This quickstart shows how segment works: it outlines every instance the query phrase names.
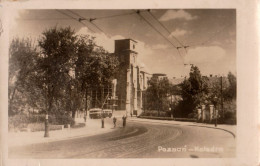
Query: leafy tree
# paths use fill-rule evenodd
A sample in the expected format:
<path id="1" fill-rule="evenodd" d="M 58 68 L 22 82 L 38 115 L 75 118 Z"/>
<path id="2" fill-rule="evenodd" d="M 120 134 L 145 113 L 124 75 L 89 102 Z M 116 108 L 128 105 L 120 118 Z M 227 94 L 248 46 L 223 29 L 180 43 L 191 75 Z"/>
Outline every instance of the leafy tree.
<path id="1" fill-rule="evenodd" d="M 72 116 L 74 119 L 76 110 L 83 109 L 84 100 L 86 109 L 88 101 L 88 89 L 98 88 L 102 89 L 101 87 L 110 83 L 117 69 L 118 62 L 116 58 L 101 47 L 97 46 L 93 37 L 86 35 L 76 36 L 74 32 L 69 28 L 59 28 L 55 27 L 48 30 L 43 33 L 43 36 L 38 43 L 42 50 L 42 56 L 39 62 L 39 75 L 42 79 L 42 85 L 46 92 L 48 112 L 65 113 L 72 112 Z M 66 111 L 59 111 L 64 110 Z"/>
<path id="2" fill-rule="evenodd" d="M 57 110 L 55 111 L 55 106 L 59 108 L 63 107 L 67 112 L 68 111 L 75 111 L 70 109 L 70 107 L 64 108 L 67 104 L 63 104 L 68 100 L 64 100 L 70 95 L 73 88 L 73 77 L 70 71 L 73 69 L 76 55 L 76 51 L 77 45 L 76 46 L 77 37 L 74 32 L 70 27 L 64 28 L 60 28 L 54 27 L 43 32 L 43 35 L 39 41 L 39 45 L 41 49 L 41 57 L 38 63 L 38 68 L 37 73 L 38 71 L 39 80 L 42 86 L 45 91 L 46 103 L 46 109 L 49 113 L 54 112 L 58 113 Z"/>
<path id="3" fill-rule="evenodd" d="M 78 40 L 78 53 L 77 55 L 78 57 L 76 62 L 75 73 L 78 85 L 78 88 L 84 93 L 85 91 L 85 110 L 87 110 L 88 103 L 89 99 L 88 94 L 89 89 L 95 89 L 100 91 L 102 90 L 104 86 L 111 84 L 111 82 L 115 75 L 118 68 L 119 63 L 116 57 L 112 54 L 110 54 L 101 47 L 96 45 L 96 44 L 93 37 L 87 36 L 80 36 Z"/>
<path id="4" fill-rule="evenodd" d="M 10 49 L 9 80 L 9 109 L 11 112 L 16 109 L 21 109 L 23 105 L 53 114 L 67 114 L 72 113 L 72 117 L 75 117 L 76 110 L 83 109 L 83 105 L 87 106 L 89 103 L 88 89 L 99 87 L 100 90 L 104 86 L 111 83 L 117 70 L 118 62 L 117 58 L 114 55 L 110 54 L 101 47 L 97 46 L 93 37 L 87 35 L 85 36 L 77 36 L 73 30 L 69 27 L 65 28 L 59 28 L 55 27 L 44 31 L 42 36 L 39 40 L 38 45 L 40 47 L 33 46 L 30 40 L 24 40 L 16 39 L 12 41 Z M 14 109 L 14 102 L 16 107 Z"/>
<path id="5" fill-rule="evenodd" d="M 208 91 L 207 78 L 201 76 L 199 68 L 196 66 L 191 66 L 189 77 L 189 78 L 184 80 L 181 86 L 182 88 L 181 96 L 182 96 L 181 108 L 181 116 L 187 117 L 189 114 L 205 101 L 206 101 L 206 96 L 208 93 Z"/>
<path id="6" fill-rule="evenodd" d="M 229 101 L 236 99 L 236 92 L 237 86 L 235 74 L 234 76 L 230 71 L 228 74 L 228 80 L 229 84 L 228 88 L 225 89 L 223 93 L 223 96 L 224 100 Z"/>
<path id="7" fill-rule="evenodd" d="M 154 109 L 158 111 L 158 117 L 160 113 L 160 111 L 164 111 L 168 110 L 169 106 L 168 97 L 171 90 L 171 85 L 168 79 L 168 78 L 159 79 L 154 77 L 153 76 L 149 82 L 148 81 L 149 86 L 146 91 L 146 108 L 149 110 L 154 110 Z"/>
<path id="8" fill-rule="evenodd" d="M 42 98 L 42 91 L 37 86 L 35 81 L 36 79 L 36 71 L 35 73 L 36 62 L 39 54 L 36 47 L 32 43 L 30 39 L 19 39 L 17 38 L 12 40 L 9 50 L 9 80 L 8 78 L 9 84 L 8 88 L 9 110 L 9 115 L 13 115 L 18 111 L 25 108 L 26 104 L 33 108 L 41 109 L 42 105 L 41 102 L 37 102 Z"/>

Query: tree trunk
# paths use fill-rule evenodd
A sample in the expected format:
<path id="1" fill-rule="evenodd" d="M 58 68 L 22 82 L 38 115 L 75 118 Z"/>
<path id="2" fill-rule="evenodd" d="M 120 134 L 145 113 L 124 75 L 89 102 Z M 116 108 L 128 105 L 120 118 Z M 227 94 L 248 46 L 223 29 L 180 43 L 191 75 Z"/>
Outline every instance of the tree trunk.
<path id="1" fill-rule="evenodd" d="M 76 111 L 74 110 L 72 110 L 72 117 L 75 121 L 75 117 Z"/>
<path id="2" fill-rule="evenodd" d="M 86 98 L 85 105 L 85 115 L 87 118 L 88 105 L 88 88 L 86 88 L 85 97 Z"/>
<path id="3" fill-rule="evenodd" d="M 9 106 L 8 111 L 9 115 L 13 115 L 14 111 L 13 113 L 12 107 L 13 103 L 13 99 L 15 95 L 16 89 L 16 87 L 15 87 L 12 94 L 9 96 Z"/>

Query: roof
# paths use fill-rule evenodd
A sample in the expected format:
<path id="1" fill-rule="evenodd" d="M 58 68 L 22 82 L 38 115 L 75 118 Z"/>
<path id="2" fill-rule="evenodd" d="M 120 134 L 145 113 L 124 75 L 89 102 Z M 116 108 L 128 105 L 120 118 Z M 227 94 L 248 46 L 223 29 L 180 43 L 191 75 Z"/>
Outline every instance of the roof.
<path id="1" fill-rule="evenodd" d="M 130 38 L 126 39 L 119 39 L 114 41 L 116 41 L 129 40 L 134 41 L 132 42 L 138 43 L 138 42 Z"/>
<path id="2" fill-rule="evenodd" d="M 168 76 L 166 74 L 162 73 L 153 73 L 153 76 Z"/>
<path id="3" fill-rule="evenodd" d="M 184 80 L 184 78 L 169 78 L 170 83 L 174 85 L 178 85 L 182 83 Z"/>

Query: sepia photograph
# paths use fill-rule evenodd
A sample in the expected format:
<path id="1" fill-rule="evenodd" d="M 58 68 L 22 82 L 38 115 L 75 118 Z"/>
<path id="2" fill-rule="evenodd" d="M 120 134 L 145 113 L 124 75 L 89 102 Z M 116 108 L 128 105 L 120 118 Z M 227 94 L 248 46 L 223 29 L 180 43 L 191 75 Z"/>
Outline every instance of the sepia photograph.
<path id="1" fill-rule="evenodd" d="M 109 9 L 21 9 L 11 13 L 9 24 L 8 103 L 8 159 L 92 159 L 101 158 L 105 159 L 118 158 L 235 158 L 237 146 L 237 82 L 236 53 L 236 9 Z"/>

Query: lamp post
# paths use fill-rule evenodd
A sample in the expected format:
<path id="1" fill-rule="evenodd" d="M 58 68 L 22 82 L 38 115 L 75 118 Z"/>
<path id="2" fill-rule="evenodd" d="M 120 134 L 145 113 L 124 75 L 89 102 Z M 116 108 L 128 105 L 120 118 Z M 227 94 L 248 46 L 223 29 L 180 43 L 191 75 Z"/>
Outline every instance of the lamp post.
<path id="1" fill-rule="evenodd" d="M 173 116 L 171 110 L 171 106 L 170 104 L 169 111 L 171 115 L 171 118 L 173 118 Z"/>
<path id="2" fill-rule="evenodd" d="M 217 108 L 217 98 L 215 95 L 214 99 L 214 103 L 215 107 L 214 108 L 215 122 L 215 127 L 217 127 L 217 121 L 218 117 L 217 112 L 216 106 Z"/>
<path id="3" fill-rule="evenodd" d="M 46 113 L 45 122 L 45 132 L 44 137 L 49 137 L 49 130 L 48 117 L 48 112 Z"/>
<path id="4" fill-rule="evenodd" d="M 86 114 L 87 114 L 85 109 L 84 114 L 84 121 L 86 124 L 86 118 L 87 118 Z"/>

